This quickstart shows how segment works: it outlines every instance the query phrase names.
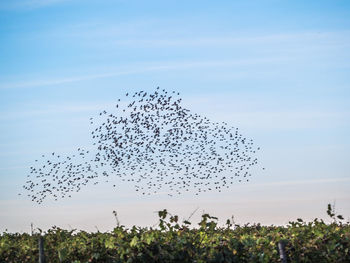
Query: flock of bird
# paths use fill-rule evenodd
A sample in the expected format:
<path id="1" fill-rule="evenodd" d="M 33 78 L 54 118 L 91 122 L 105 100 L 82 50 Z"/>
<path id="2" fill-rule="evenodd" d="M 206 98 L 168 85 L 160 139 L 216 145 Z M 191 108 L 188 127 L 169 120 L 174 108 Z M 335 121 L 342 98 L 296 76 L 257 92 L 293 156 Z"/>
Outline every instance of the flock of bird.
<path id="1" fill-rule="evenodd" d="M 30 169 L 28 180 L 23 186 L 31 200 L 41 203 L 48 197 L 52 196 L 55 200 L 66 197 L 71 197 L 72 192 L 79 192 L 81 188 L 90 183 L 97 184 L 100 178 L 109 182 L 112 178 L 133 183 L 136 191 L 144 195 L 149 195 L 159 193 L 166 193 L 171 196 L 192 191 L 197 195 L 202 192 L 215 190 L 220 192 L 224 188 L 228 188 L 236 181 L 248 181 L 251 174 L 250 169 L 257 165 L 256 153 L 260 148 L 254 146 L 253 140 L 245 138 L 236 128 L 231 127 L 226 123 L 213 122 L 207 118 L 191 112 L 180 104 L 182 100 L 177 92 L 170 92 L 157 88 L 152 94 L 142 91 L 132 94 L 126 93 L 126 101 L 119 100 L 113 112 L 102 111 L 94 118 L 90 118 L 90 122 L 93 127 L 91 134 L 93 141 L 94 150 L 86 150 L 79 147 L 74 155 L 67 156 L 59 155 L 53 152 L 49 157 L 42 156 L 43 160 L 35 160 L 35 164 Z M 117 186 L 116 182 L 113 187 Z"/>

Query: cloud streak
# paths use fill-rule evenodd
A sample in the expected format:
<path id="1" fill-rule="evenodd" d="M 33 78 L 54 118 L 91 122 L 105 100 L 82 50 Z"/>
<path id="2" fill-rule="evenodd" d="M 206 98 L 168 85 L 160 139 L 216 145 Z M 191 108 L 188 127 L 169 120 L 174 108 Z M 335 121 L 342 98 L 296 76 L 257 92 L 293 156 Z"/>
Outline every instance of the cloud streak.
<path id="1" fill-rule="evenodd" d="M 289 57 L 280 57 L 278 58 L 271 58 L 249 59 L 228 60 L 186 61 L 163 62 L 163 63 L 145 65 L 141 67 L 136 65 L 137 66 L 132 67 L 136 69 L 118 69 L 103 73 L 95 74 L 89 74 L 77 76 L 37 80 L 33 80 L 11 83 L 0 83 L 0 89 L 26 88 L 51 86 L 82 81 L 107 78 L 128 75 L 151 72 L 174 70 L 182 70 L 200 68 L 225 67 L 252 65 L 259 65 L 269 63 L 275 63 L 291 61 L 293 59 Z"/>
<path id="2" fill-rule="evenodd" d="M 287 186 L 298 185 L 315 184 L 319 184 L 338 183 L 343 183 L 350 182 L 350 178 L 332 178 L 328 179 L 318 179 L 291 181 L 283 181 L 275 182 L 263 183 L 251 184 L 250 186 L 262 187 L 263 186 Z M 245 187 L 249 187 L 248 185 Z"/>
<path id="3" fill-rule="evenodd" d="M 192 33 L 196 32 L 195 28 L 184 25 L 182 21 L 172 21 L 171 30 L 163 28 L 169 25 L 169 19 L 146 19 L 142 21 L 138 20 L 126 23 L 113 24 L 105 22 L 93 23 L 89 22 L 61 27 L 46 33 L 51 37 L 57 37 L 63 39 L 90 39 L 85 42 L 91 45 L 97 44 L 117 46 L 154 48 L 163 47 L 171 48 L 178 47 L 184 47 L 188 48 L 193 47 L 212 47 L 216 46 L 225 47 L 247 46 L 274 45 L 292 46 L 294 49 L 298 46 L 305 48 L 306 47 L 316 46 L 320 48 L 329 47 L 348 47 L 350 42 L 349 30 L 327 31 L 301 31 L 285 33 L 245 33 L 230 31 L 224 34 L 206 33 Z M 173 31 L 177 32 L 182 25 L 181 35 L 177 34 L 174 35 Z M 152 32 L 151 38 L 143 32 Z"/>
<path id="4" fill-rule="evenodd" d="M 55 5 L 66 2 L 70 1 L 72 0 L 14 0 L 4 3 L 0 3 L 0 10 L 9 10 L 28 9 L 35 9 Z"/>
<path id="5" fill-rule="evenodd" d="M 310 43 L 316 43 L 321 46 L 328 45 L 332 45 L 337 46 L 347 44 L 343 42 L 350 40 L 348 36 L 349 31 L 336 33 L 334 32 L 319 33 L 313 32 L 309 32 L 289 34 L 278 34 L 255 36 L 227 37 L 205 37 L 183 38 L 172 38 L 144 39 L 128 39 L 116 40 L 115 44 L 119 45 L 134 46 L 141 46 L 162 47 L 166 46 L 170 47 L 175 46 L 185 47 L 194 46 L 216 46 L 249 45 L 272 44 L 293 44 L 297 43 L 301 44 Z"/>

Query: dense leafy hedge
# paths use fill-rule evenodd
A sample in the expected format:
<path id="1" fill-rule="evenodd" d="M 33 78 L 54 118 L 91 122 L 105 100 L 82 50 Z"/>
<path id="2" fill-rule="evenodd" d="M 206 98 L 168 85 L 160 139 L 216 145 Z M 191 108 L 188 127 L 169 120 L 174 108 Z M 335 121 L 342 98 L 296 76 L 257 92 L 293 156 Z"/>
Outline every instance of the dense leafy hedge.
<path id="1" fill-rule="evenodd" d="M 94 233 L 69 231 L 55 227 L 42 234 L 45 240 L 45 254 L 47 262 L 167 262 L 281 262 L 277 246 L 278 241 L 285 240 L 288 262 L 350 262 L 350 223 L 340 223 L 333 214 L 328 213 L 335 219 L 330 225 L 319 219 L 307 223 L 300 219 L 285 226 L 238 225 L 234 225 L 232 221 L 228 220 L 225 227 L 218 227 L 216 218 L 204 213 L 201 221 L 196 228 L 190 227 L 191 223 L 186 221 L 180 224 L 177 216 L 172 216 L 165 210 L 159 212 L 159 225 L 156 229 L 135 227 L 128 229 L 123 226 L 119 226 L 109 233 Z M 3 233 L 0 237 L 0 262 L 38 262 L 38 240 L 40 233 L 36 235 Z"/>

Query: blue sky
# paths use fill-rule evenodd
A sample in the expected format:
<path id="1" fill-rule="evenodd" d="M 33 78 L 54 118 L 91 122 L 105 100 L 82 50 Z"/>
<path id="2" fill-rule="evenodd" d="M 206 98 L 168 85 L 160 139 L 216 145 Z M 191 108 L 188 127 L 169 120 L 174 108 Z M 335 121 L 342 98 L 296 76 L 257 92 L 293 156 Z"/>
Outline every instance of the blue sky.
<path id="1" fill-rule="evenodd" d="M 326 204 L 335 201 L 338 209 L 346 218 L 350 216 L 349 136 L 350 132 L 350 1 L 178 1 L 46 0 L 0 1 L 0 226 L 0 230 L 27 231 L 31 222 L 42 228 L 56 225 L 94 230 L 96 225 L 101 229 L 112 229 L 114 221 L 111 212 L 117 209 L 123 224 L 151 225 L 157 220 L 154 211 L 166 208 L 185 217 L 198 207 L 225 219 L 234 214 L 239 222 L 261 222 L 267 224 L 282 224 L 299 217 L 309 219 L 325 216 Z M 237 185 L 223 193 L 210 193 L 197 197 L 190 194 L 174 198 L 157 195 L 145 198 L 137 195 L 131 186 L 121 184 L 117 192 L 106 185 L 87 188 L 72 198 L 39 206 L 17 195 L 35 158 L 51 151 L 69 154 L 80 146 L 88 147 L 91 143 L 88 119 L 104 109 L 111 108 L 117 99 L 127 91 L 154 90 L 157 86 L 181 92 L 184 104 L 193 111 L 240 128 L 243 134 L 252 138 L 262 149 L 259 159 L 266 170 L 257 170 L 251 182 Z"/>

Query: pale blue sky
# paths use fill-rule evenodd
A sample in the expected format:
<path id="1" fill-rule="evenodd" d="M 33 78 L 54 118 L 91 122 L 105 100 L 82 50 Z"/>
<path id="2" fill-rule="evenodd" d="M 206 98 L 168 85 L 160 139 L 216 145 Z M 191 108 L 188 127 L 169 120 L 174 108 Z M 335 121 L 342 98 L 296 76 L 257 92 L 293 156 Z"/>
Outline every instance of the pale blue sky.
<path id="1" fill-rule="evenodd" d="M 309 219 L 325 216 L 326 203 L 336 201 L 339 212 L 350 218 L 350 149 L 350 1 L 203 1 L 21 0 L 1 0 L 0 5 L 0 230 L 27 231 L 31 222 L 42 228 L 58 225 L 93 230 L 95 225 L 102 229 L 110 229 L 114 224 L 111 210 L 118 210 L 123 224 L 151 225 L 157 220 L 153 211 L 166 208 L 185 216 L 198 207 L 223 219 L 235 214 L 237 221 L 282 224 L 298 217 Z M 127 91 L 152 90 L 157 86 L 181 92 L 184 104 L 193 111 L 240 128 L 243 134 L 254 139 L 262 149 L 259 158 L 266 171 L 257 170 L 249 183 L 235 186 L 223 193 L 210 193 L 197 197 L 190 194 L 174 198 L 158 195 L 144 198 L 136 194 L 130 186 L 121 183 L 117 192 L 106 185 L 87 188 L 68 201 L 48 202 L 41 207 L 17 195 L 33 161 L 42 154 L 54 151 L 68 154 L 80 146 L 88 147 L 91 143 L 88 119 L 100 110 L 111 108 L 119 97 Z"/>

